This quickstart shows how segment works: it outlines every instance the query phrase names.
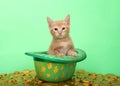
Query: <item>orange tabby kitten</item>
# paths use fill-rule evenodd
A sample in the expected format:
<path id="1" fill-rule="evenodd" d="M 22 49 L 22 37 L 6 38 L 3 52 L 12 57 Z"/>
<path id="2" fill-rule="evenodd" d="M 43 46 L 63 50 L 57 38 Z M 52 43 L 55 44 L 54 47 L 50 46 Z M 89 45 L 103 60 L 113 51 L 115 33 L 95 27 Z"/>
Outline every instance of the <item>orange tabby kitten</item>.
<path id="1" fill-rule="evenodd" d="M 53 38 L 52 42 L 49 49 L 47 53 L 50 54 L 52 54 L 60 56 L 65 56 L 63 55 L 72 56 L 77 56 L 77 53 L 75 51 L 74 46 L 71 39 L 69 35 L 70 27 L 70 16 L 68 15 L 64 20 L 56 21 L 54 21 L 48 17 L 47 16 L 47 20 L 49 27 L 50 33 L 52 34 Z"/>

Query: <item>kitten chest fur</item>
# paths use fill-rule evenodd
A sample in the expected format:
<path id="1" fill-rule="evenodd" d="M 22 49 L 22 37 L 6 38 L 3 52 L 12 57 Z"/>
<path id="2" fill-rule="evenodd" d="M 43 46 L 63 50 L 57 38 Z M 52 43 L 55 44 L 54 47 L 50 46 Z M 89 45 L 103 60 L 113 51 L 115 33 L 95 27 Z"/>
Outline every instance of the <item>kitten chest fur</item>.
<path id="1" fill-rule="evenodd" d="M 66 55 L 69 49 L 73 48 L 73 44 L 71 38 L 70 37 L 63 39 L 53 39 L 49 50 L 48 52 L 50 52 L 50 53 L 55 51 L 53 50 L 57 50 L 65 55 Z"/>

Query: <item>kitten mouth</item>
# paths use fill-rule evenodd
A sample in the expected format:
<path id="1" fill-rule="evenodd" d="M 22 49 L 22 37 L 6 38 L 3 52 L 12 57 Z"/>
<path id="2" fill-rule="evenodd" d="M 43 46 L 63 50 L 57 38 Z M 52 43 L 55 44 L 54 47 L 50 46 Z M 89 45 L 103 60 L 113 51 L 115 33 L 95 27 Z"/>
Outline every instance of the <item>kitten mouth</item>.
<path id="1" fill-rule="evenodd" d="M 61 34 L 59 34 L 59 36 L 64 36 Z"/>
<path id="2" fill-rule="evenodd" d="M 55 38 L 60 38 L 60 39 L 65 37 L 62 35 L 60 35 Z"/>

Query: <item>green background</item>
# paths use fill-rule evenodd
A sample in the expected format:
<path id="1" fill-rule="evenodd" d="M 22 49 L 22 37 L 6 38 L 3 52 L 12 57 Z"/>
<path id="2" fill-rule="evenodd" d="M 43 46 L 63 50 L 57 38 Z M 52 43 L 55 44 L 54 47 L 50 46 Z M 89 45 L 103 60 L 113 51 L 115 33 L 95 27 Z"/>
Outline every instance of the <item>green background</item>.
<path id="1" fill-rule="evenodd" d="M 67 14 L 70 14 L 71 18 L 71 30 L 70 34 L 73 40 L 75 47 L 78 48 L 83 49 L 87 54 L 87 59 L 82 62 L 78 63 L 76 69 L 84 69 L 90 72 L 103 73 L 101 74 L 112 73 L 119 75 L 120 75 L 120 0 L 0 0 L 0 73 L 8 73 L 13 72 L 19 70 L 19 71 L 25 69 L 34 69 L 34 65 L 33 62 L 32 57 L 29 57 L 24 54 L 25 52 L 38 51 L 46 51 L 48 48 L 51 42 L 52 38 L 49 32 L 49 31 L 46 19 L 47 16 L 51 17 L 54 20 L 59 20 L 64 19 Z"/>

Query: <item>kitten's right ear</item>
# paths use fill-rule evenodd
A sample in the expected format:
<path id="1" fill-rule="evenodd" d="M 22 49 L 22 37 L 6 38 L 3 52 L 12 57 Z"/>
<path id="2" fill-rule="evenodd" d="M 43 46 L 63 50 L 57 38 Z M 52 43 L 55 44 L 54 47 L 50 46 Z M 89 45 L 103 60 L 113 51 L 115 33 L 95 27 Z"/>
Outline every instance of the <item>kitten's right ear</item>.
<path id="1" fill-rule="evenodd" d="M 47 17 L 47 21 L 50 29 L 51 25 L 52 27 L 53 21 L 51 18 Z"/>
<path id="2" fill-rule="evenodd" d="M 70 24 L 70 15 L 68 14 L 65 19 L 65 23 L 66 21 L 69 26 Z"/>

